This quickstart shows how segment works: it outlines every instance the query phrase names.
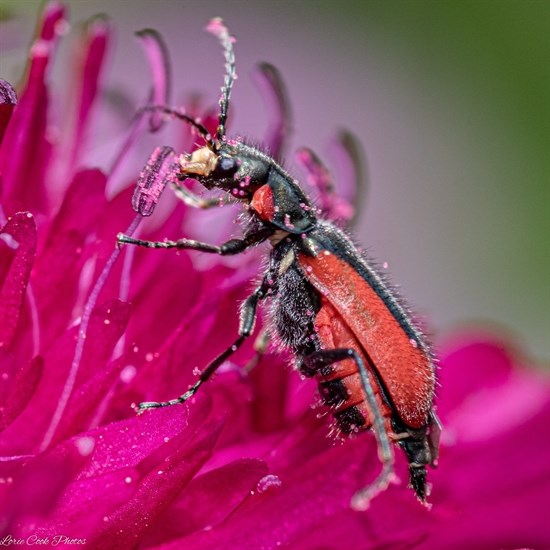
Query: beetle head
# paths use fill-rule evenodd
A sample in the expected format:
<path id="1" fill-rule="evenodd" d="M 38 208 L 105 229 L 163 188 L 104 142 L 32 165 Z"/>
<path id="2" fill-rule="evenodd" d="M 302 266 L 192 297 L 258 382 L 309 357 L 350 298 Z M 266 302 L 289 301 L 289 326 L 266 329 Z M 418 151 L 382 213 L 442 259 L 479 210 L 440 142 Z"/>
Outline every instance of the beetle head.
<path id="1" fill-rule="evenodd" d="M 180 177 L 187 177 L 197 180 L 207 189 L 217 188 L 226 192 L 241 200 L 249 200 L 257 188 L 265 183 L 269 170 L 269 166 L 264 159 L 258 157 L 255 150 L 237 142 L 221 144 L 216 150 L 208 146 L 203 147 L 190 154 L 181 156 L 179 161 L 180 167 Z"/>

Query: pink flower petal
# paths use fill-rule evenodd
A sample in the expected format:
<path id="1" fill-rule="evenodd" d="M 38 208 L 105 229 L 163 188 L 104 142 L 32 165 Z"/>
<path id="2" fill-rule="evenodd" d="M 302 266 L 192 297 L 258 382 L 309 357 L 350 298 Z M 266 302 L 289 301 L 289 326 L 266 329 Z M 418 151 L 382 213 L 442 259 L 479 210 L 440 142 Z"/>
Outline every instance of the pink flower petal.
<path id="1" fill-rule="evenodd" d="M 139 354 L 144 358 L 148 353 L 160 352 L 172 333 L 180 327 L 189 318 L 198 298 L 203 290 L 204 286 L 196 272 L 192 268 L 191 260 L 188 256 L 167 254 L 159 257 L 155 267 L 158 273 L 166 274 L 162 279 L 154 278 L 139 286 L 133 287 L 134 276 L 131 281 L 131 293 L 133 308 L 133 314 L 127 334 L 129 341 L 140 348 Z"/>
<path id="2" fill-rule="evenodd" d="M 84 242 L 85 236 L 74 230 L 60 232 L 47 244 L 45 249 L 38 256 L 31 275 L 31 282 L 35 293 L 38 312 L 40 343 L 43 351 L 43 346 L 57 338 L 70 324 L 75 313 L 75 306 L 79 293 L 79 281 L 82 276 Z M 56 265 L 56 269 L 51 269 L 52 265 Z"/>
<path id="3" fill-rule="evenodd" d="M 289 376 L 297 376 L 284 368 L 285 361 L 281 356 L 268 353 L 261 357 L 261 361 L 249 374 L 252 390 L 251 415 L 254 429 L 261 433 L 269 433 L 282 427 L 285 421 L 285 414 L 288 396 L 288 384 Z"/>
<path id="4" fill-rule="evenodd" d="M 307 181 L 314 191 L 319 197 L 322 211 L 324 216 L 344 224 L 352 219 L 356 213 L 351 201 L 344 198 L 339 184 L 337 193 L 336 191 L 332 175 L 322 161 L 312 150 L 306 147 L 302 147 L 296 153 L 297 159 L 307 172 Z"/>
<path id="5" fill-rule="evenodd" d="M 245 296 L 245 284 L 241 283 L 235 291 L 222 297 L 210 292 L 207 279 L 199 288 L 204 289 L 205 297 L 194 296 L 194 309 L 188 308 L 187 314 L 180 316 L 178 309 L 165 310 L 165 315 L 180 317 L 181 321 L 175 326 L 172 333 L 164 335 L 166 340 L 163 348 L 157 350 L 147 347 L 142 351 L 147 352 L 147 359 L 128 389 L 137 392 L 139 400 L 155 400 L 175 397 L 174 391 L 183 393 L 196 377 L 193 373 L 194 368 L 203 368 L 234 341 L 237 333 L 238 324 L 237 305 Z M 187 287 L 183 276 L 182 283 L 175 287 L 186 294 L 197 288 L 196 282 Z M 235 361 L 253 344 L 252 340 L 242 351 L 236 354 Z M 148 315 L 147 311 L 141 310 L 141 316 Z M 217 334 L 216 340 L 212 340 L 212 334 Z M 149 321 L 145 321 L 145 327 L 149 326 Z M 170 298 L 167 293 L 164 299 Z M 140 342 L 146 340 L 141 337 Z"/>
<path id="6" fill-rule="evenodd" d="M 56 411 L 63 392 L 66 388 L 67 378 L 70 369 L 75 347 L 75 338 L 77 331 L 73 329 L 57 340 L 44 356 L 44 368 L 43 375 L 30 404 L 4 432 L 5 437 L 0 442 L 0 449 L 6 454 L 23 454 L 35 451 L 42 441 Z M 76 388 L 85 383 L 94 374 L 102 370 L 110 357 L 115 344 L 123 330 L 128 318 L 128 305 L 115 300 L 111 300 L 97 307 L 93 313 L 82 359 L 81 370 L 77 373 L 75 383 Z M 50 437 L 55 436 L 55 429 Z M 109 324 L 105 324 L 105 320 L 109 320 Z"/>
<path id="7" fill-rule="evenodd" d="M 48 105 L 48 92 L 46 84 L 46 70 L 53 53 L 56 40 L 64 25 L 64 8 L 60 3 L 53 2 L 46 6 L 38 39 L 34 43 L 31 51 L 27 82 L 6 132 L 4 145 L 0 151 L 0 170 L 3 175 L 3 199 L 8 213 L 25 209 L 33 212 L 44 211 L 47 206 L 47 199 L 45 185 L 46 168 L 48 164 L 51 150 L 51 145 L 46 135 L 46 129 Z"/>
<path id="8" fill-rule="evenodd" d="M 39 30 L 39 35 L 40 39 L 49 42 L 54 40 L 66 28 L 67 22 L 65 19 L 66 12 L 66 8 L 64 4 L 55 0 L 49 2 L 45 5 L 42 16 L 41 26 Z"/>
<path id="9" fill-rule="evenodd" d="M 512 371 L 512 360 L 504 345 L 492 339 L 483 340 L 478 337 L 472 341 L 467 335 L 461 338 L 461 342 L 454 344 L 450 353 L 442 354 L 439 376 L 441 399 L 440 408 L 442 416 L 445 416 L 447 410 L 454 410 L 459 409 L 461 405 L 471 394 L 471 388 L 475 387 L 477 392 L 483 388 L 491 389 L 506 383 Z"/>
<path id="10" fill-rule="evenodd" d="M 166 106 L 170 104 L 171 74 L 170 63 L 168 49 L 161 36 L 158 32 L 152 29 L 145 29 L 136 33 L 136 34 L 146 54 L 152 72 L 153 80 L 153 87 L 151 100 L 151 104 L 155 106 Z M 153 112 L 149 119 L 149 128 L 151 132 L 156 132 L 163 126 L 164 120 L 161 112 Z"/>
<path id="11" fill-rule="evenodd" d="M 334 183 L 331 174 L 318 156 L 310 149 L 306 147 L 302 147 L 297 150 L 296 155 L 297 161 L 305 168 L 307 175 L 307 182 L 319 195 L 321 202 L 321 207 L 324 213 L 330 218 L 335 197 L 334 188 Z"/>
<path id="12" fill-rule="evenodd" d="M 72 316 L 81 313 L 75 306 L 75 302 L 83 301 L 90 282 L 83 277 L 83 264 L 92 252 L 92 235 L 97 229 L 98 221 L 106 206 L 104 195 L 105 176 L 99 170 L 87 170 L 77 173 L 68 189 L 61 207 L 48 230 L 46 241 L 38 257 L 31 278 L 36 297 L 39 316 L 42 342 L 49 342 L 72 322 Z M 58 269 L 51 269 L 54 264 Z"/>
<path id="13" fill-rule="evenodd" d="M 123 360 L 118 360 L 109 363 L 106 367 L 93 374 L 89 379 L 78 386 L 70 397 L 66 410 L 56 431 L 55 441 L 60 441 L 76 434 L 98 424 L 104 406 L 109 406 L 110 394 L 119 382 L 125 364 Z M 129 403 L 125 402 L 125 417 L 131 415 Z"/>
<path id="14" fill-rule="evenodd" d="M 116 299 L 111 299 L 94 308 L 89 322 L 81 365 L 76 383 L 77 387 L 98 371 L 101 366 L 106 365 L 117 342 L 124 332 L 129 320 L 131 305 Z"/>
<path id="15" fill-rule="evenodd" d="M 76 173 L 65 193 L 59 210 L 54 218 L 54 222 L 49 231 L 48 238 L 48 243 L 54 240 L 60 232 L 75 231 L 87 236 L 98 229 L 98 220 L 108 204 L 104 196 L 106 181 L 106 177 L 99 169 L 84 169 Z"/>
<path id="16" fill-rule="evenodd" d="M 373 480 L 381 468 L 374 436 L 368 433 L 336 440 L 329 409 L 317 407 L 319 399 L 314 380 L 304 381 L 284 365 L 292 359 L 268 351 L 252 373 L 242 368 L 254 358 L 253 335 L 186 404 L 136 415 L 131 406 L 142 400 L 172 398 L 182 393 L 212 359 L 236 340 L 239 304 L 249 294 L 258 271 L 258 253 L 228 260 L 189 252 L 116 249 L 116 234 L 134 230 L 140 220 L 131 209 L 131 188 L 106 202 L 104 176 L 98 171 L 81 171 L 70 185 L 49 171 L 49 141 L 45 126 L 60 127 L 54 113 L 47 113 L 46 75 L 64 20 L 61 4 L 48 5 L 34 46 L 24 100 L 14 109 L 0 153 L 0 169 L 5 177 L 2 200 L 10 211 L 25 200 L 45 214 L 37 217 L 40 238 L 35 260 L 36 232 L 16 216 L 0 239 L 0 294 L 11 288 L 0 327 L 12 338 L 0 351 L 0 469 L 0 507 L 5 511 L 3 528 L 18 536 L 63 534 L 86 539 L 90 548 L 275 548 L 280 545 L 301 550 L 327 548 L 550 548 L 546 505 L 550 476 L 550 450 L 544 437 L 550 418 L 549 383 L 543 375 L 520 370 L 524 361 L 510 353 L 508 341 L 475 332 L 443 355 L 437 405 L 444 427 L 439 468 L 429 472 L 431 511 L 419 505 L 406 485 L 407 465 L 403 454 L 396 450 L 396 471 L 402 482 L 378 496 L 364 514 L 350 510 L 350 496 Z M 233 232 L 234 208 L 204 213 L 157 201 L 177 160 L 171 148 L 159 148 L 140 179 L 134 204 L 141 215 L 156 212 L 140 229 L 142 238 L 157 240 L 185 236 L 217 243 Z M 78 160 L 86 122 L 91 120 L 109 29 L 92 26 L 77 91 L 81 97 L 74 132 L 67 132 L 68 145 L 53 150 L 55 166 L 63 165 L 62 152 Z M 306 162 L 329 215 L 351 220 L 361 169 L 356 142 L 339 139 L 350 166 L 336 197 L 328 173 L 307 149 Z M 288 104 L 278 72 L 264 68 L 264 82 L 274 97 L 277 114 L 271 144 L 274 150 L 283 148 L 288 131 Z M 149 32 L 146 36 L 158 99 L 168 88 L 164 47 Z M 231 46 L 233 39 L 218 19 L 209 28 L 223 43 L 227 65 L 224 101 L 234 76 Z M 196 116 L 207 112 L 204 123 L 215 135 L 219 114 L 198 102 L 189 109 Z M 184 125 L 187 152 L 204 142 Z M 133 181 L 140 166 L 135 164 L 124 180 Z M 52 185 L 65 199 L 52 201 Z M 126 146 L 142 131 L 137 124 Z"/>
<path id="17" fill-rule="evenodd" d="M 31 269 L 35 259 L 36 249 L 36 226 L 33 216 L 27 212 L 22 212 L 14 215 L 3 228 L 0 233 L 0 253 L 2 257 L 2 272 L 0 272 L 0 347 L 9 347 L 14 337 L 23 306 Z"/>
<path id="18" fill-rule="evenodd" d="M 209 457 L 216 439 L 217 431 L 212 431 L 212 426 L 205 426 L 191 444 L 188 438 L 178 438 L 177 442 L 179 449 L 175 449 L 160 464 L 161 469 L 149 472 L 143 479 L 135 493 L 115 512 L 108 516 L 104 527 L 99 534 L 92 538 L 91 543 L 98 550 L 102 548 L 109 549 L 114 545 L 118 548 L 132 548 L 143 536 L 149 527 L 149 522 L 154 522 L 164 511 L 170 503 L 189 482 L 202 465 Z"/>
<path id="19" fill-rule="evenodd" d="M 95 442 L 92 459 L 76 480 L 102 476 L 111 471 L 123 468 L 136 468 L 147 474 L 160 460 L 164 460 L 166 451 L 172 452 L 180 443 L 179 437 L 193 437 L 203 429 L 207 420 L 216 419 L 219 413 L 213 410 L 210 400 L 203 396 L 198 396 L 185 405 L 150 411 L 137 415 L 132 411 L 129 418 L 119 422 L 108 424 L 73 438 L 74 442 L 82 437 L 91 437 Z M 153 458 L 153 465 L 148 465 L 144 462 L 157 450 L 160 455 Z M 62 448 L 70 443 L 64 442 L 57 447 Z M 174 441 L 169 447 L 163 447 L 166 443 Z M 214 429 L 208 432 L 213 433 Z"/>
<path id="20" fill-rule="evenodd" d="M 273 112 L 273 121 L 268 136 L 264 139 L 267 149 L 272 156 L 279 159 L 284 155 L 292 128 L 292 114 L 286 86 L 277 68 L 268 63 L 260 63 L 255 72 L 257 82 L 262 92 L 262 96 L 268 95 L 269 106 Z"/>
<path id="21" fill-rule="evenodd" d="M 38 356 L 22 367 L 15 374 L 14 380 L 10 383 L 9 377 L 7 381 L 4 377 L 8 374 L 4 372 L 0 384 L 2 398 L 0 408 L 0 431 L 2 431 L 16 419 L 32 398 L 35 390 L 39 382 L 42 375 L 43 365 L 43 359 Z"/>
<path id="22" fill-rule="evenodd" d="M 46 533 L 63 532 L 89 538 L 89 544 L 95 548 L 132 548 L 147 529 L 177 496 L 208 457 L 220 428 L 219 422 L 212 420 L 205 422 L 208 408 L 196 402 L 196 411 L 188 411 L 186 407 L 179 407 L 147 414 L 89 432 L 80 437 L 91 440 L 93 449 L 88 465 L 70 486 L 60 502 L 52 519 L 41 531 Z M 94 503 L 94 508 L 82 507 L 85 502 Z"/>
<path id="23" fill-rule="evenodd" d="M 362 550 L 396 550 L 417 549 L 426 537 L 424 524 L 430 521 L 429 514 L 415 513 L 412 503 L 393 498 L 393 507 L 399 507 L 398 514 L 391 514 L 392 523 L 385 521 L 382 512 L 375 515 L 371 509 L 366 513 L 343 511 L 331 517 L 330 522 L 320 522 L 294 540 L 289 547 L 296 550 L 341 549 L 358 547 Z"/>
<path id="24" fill-rule="evenodd" d="M 112 534 L 116 538 L 127 539 L 136 535 L 140 530 L 135 531 L 134 521 L 144 514 L 152 518 L 168 505 L 206 458 L 219 430 L 219 423 L 213 419 L 203 423 L 209 413 L 207 400 L 197 400 L 194 412 L 180 407 L 141 416 L 84 433 L 29 461 L 29 465 L 18 476 L 19 487 L 32 481 L 26 472 L 33 472 L 45 464 L 54 463 L 59 472 L 68 474 L 63 483 L 54 483 L 55 491 L 47 492 L 39 499 L 41 514 L 29 514 L 24 508 L 20 510 L 14 526 L 15 533 L 24 533 L 30 530 L 44 536 L 66 533 L 76 537 L 100 538 L 92 547 L 101 547 L 101 532 L 112 528 L 113 523 L 106 527 L 106 517 L 113 522 L 122 521 L 122 534 Z M 143 501 L 137 506 L 127 504 L 133 499 Z M 80 458 L 73 467 L 69 465 L 75 456 Z M 75 480 L 67 485 L 68 478 Z M 95 503 L 88 508 L 85 503 Z M 43 483 L 35 483 L 39 489 Z"/>
<path id="25" fill-rule="evenodd" d="M 266 475 L 268 471 L 264 462 L 253 459 L 241 459 L 194 478 L 176 501 L 166 511 L 159 519 L 154 531 L 147 536 L 143 543 L 146 547 L 157 545 L 203 529 L 209 529 L 221 522 L 254 490 L 260 479 Z M 217 498 L 211 498 L 214 493 Z"/>
<path id="26" fill-rule="evenodd" d="M 104 17 L 96 17 L 86 26 L 85 33 L 81 38 L 78 73 L 78 79 L 76 86 L 79 93 L 77 108 L 74 114 L 75 119 L 73 123 L 74 129 L 68 143 L 70 163 L 72 169 L 78 164 L 79 154 L 84 148 L 85 129 L 90 117 L 98 92 L 101 74 L 104 64 L 106 51 L 112 32 L 109 21 Z"/>
<path id="27" fill-rule="evenodd" d="M 358 482 L 365 479 L 365 471 L 361 472 L 363 463 L 366 467 L 371 463 L 373 447 L 369 446 L 367 450 L 358 439 L 343 446 L 335 447 L 305 463 L 294 463 L 291 469 L 278 473 L 276 483 L 260 484 L 238 509 L 223 522 L 210 530 L 195 533 L 191 536 L 159 546 L 157 550 L 169 550 L 179 548 L 194 547 L 206 550 L 224 547 L 230 542 L 234 548 L 267 548 L 284 547 L 315 525 L 321 524 L 338 511 L 349 510 L 349 502 Z M 342 547 L 353 548 L 351 532 L 350 539 L 343 542 Z"/>
<path id="28" fill-rule="evenodd" d="M 97 299 L 103 285 L 103 280 L 109 275 L 110 267 L 117 257 L 119 251 L 115 251 L 106 265 L 100 277 L 96 282 L 85 305 L 83 315 L 78 328 L 76 343 L 67 375 L 62 384 L 60 395 L 40 446 L 41 450 L 48 448 L 54 439 L 67 407 L 75 389 L 89 377 L 91 368 L 98 368 L 107 361 L 126 325 L 128 316 L 127 304 L 116 300 L 108 300 L 103 306 L 95 307 Z M 107 329 L 97 330 L 101 323 L 107 326 Z"/>
<path id="29" fill-rule="evenodd" d="M 9 477 L 2 471 L 2 481 L 13 480 L 9 485 L 5 497 L 7 506 L 2 508 L 8 512 L 3 524 L 4 532 L 16 537 L 24 537 L 36 534 L 36 528 L 50 516 L 56 503 L 66 489 L 67 485 L 81 469 L 89 458 L 73 445 L 64 447 L 63 452 L 56 451 L 43 454 L 30 459 L 22 458 L 11 463 L 3 464 L 1 469 L 6 470 L 5 466 L 9 465 L 11 470 Z"/>
<path id="30" fill-rule="evenodd" d="M 443 449 L 439 470 L 433 475 L 433 523 L 430 537 L 422 548 L 447 548 L 454 549 L 470 547 L 543 548 L 550 544 L 550 533 L 548 529 L 546 499 L 550 486 L 550 447 L 540 436 L 547 428 L 550 418 L 550 398 L 537 414 L 521 426 L 513 427 L 507 432 L 474 443 L 458 442 L 453 448 Z"/>
<path id="31" fill-rule="evenodd" d="M 338 134 L 333 147 L 335 150 L 335 155 L 338 160 L 339 175 L 336 185 L 340 202 L 342 208 L 353 209 L 353 205 L 365 205 L 368 188 L 368 166 L 364 151 L 358 138 L 353 134 L 346 130 L 341 130 Z M 349 220 L 351 218 L 343 213 L 337 217 Z"/>
<path id="32" fill-rule="evenodd" d="M 17 103 L 17 98 L 14 88 L 6 81 L 0 78 L 0 144 L 1 144 L 7 127 L 12 115 L 14 108 Z"/>
<path id="33" fill-rule="evenodd" d="M 102 290 L 99 295 L 99 300 L 121 295 L 121 289 L 124 266 L 122 261 L 112 262 L 113 251 L 116 251 L 117 244 L 116 237 L 118 233 L 127 231 L 130 225 L 135 223 L 136 216 L 131 207 L 131 198 L 132 190 L 128 188 L 108 202 L 104 207 L 100 215 L 96 219 L 94 226 L 90 229 L 94 238 L 89 244 L 87 255 L 92 261 L 90 265 L 91 271 L 89 284 L 97 281 L 106 266 L 107 262 L 111 262 L 109 275 L 103 282 Z M 84 300 L 88 297 L 87 292 L 90 287 L 86 287 Z M 85 304 L 81 303 L 81 307 Z"/>

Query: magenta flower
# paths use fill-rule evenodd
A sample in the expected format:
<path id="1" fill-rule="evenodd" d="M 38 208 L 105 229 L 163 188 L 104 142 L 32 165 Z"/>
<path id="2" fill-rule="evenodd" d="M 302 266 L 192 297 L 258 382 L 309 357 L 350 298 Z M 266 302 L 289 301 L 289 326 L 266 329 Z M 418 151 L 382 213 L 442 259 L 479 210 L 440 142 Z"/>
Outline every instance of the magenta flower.
<path id="1" fill-rule="evenodd" d="M 362 513 L 350 509 L 351 496 L 375 477 L 380 467 L 374 438 L 368 433 L 341 442 L 330 439 L 329 415 L 311 405 L 318 401 L 314 387 L 284 366 L 289 359 L 270 351 L 249 374 L 240 369 L 255 357 L 250 341 L 190 403 L 136 415 L 132 405 L 145 400 L 173 398 L 195 381 L 196 371 L 234 340 L 237 329 L 237 309 L 258 269 L 257 253 L 226 261 L 164 251 L 126 250 L 123 256 L 115 247 L 117 233 L 137 230 L 130 199 L 144 159 L 136 158 L 134 144 L 146 128 L 156 132 L 165 121 L 156 113 L 139 112 L 108 174 L 79 166 L 93 110 L 104 108 L 99 95 L 101 70 L 111 30 L 107 20 L 93 20 L 81 37 L 82 54 L 71 88 L 79 91 L 66 121 L 51 120 L 50 103 L 60 91 L 48 85 L 47 71 L 65 20 L 64 7 L 54 2 L 46 7 L 30 56 L 26 80 L 17 100 L 11 85 L 1 80 L 0 131 L 1 222 L 0 245 L 0 523 L 2 544 L 84 545 L 89 548 L 298 548 L 302 549 L 387 548 L 550 548 L 547 503 L 550 487 L 550 448 L 544 440 L 550 418 L 549 382 L 499 337 L 473 332 L 442 348 L 438 412 L 445 427 L 438 471 L 430 471 L 432 509 L 422 508 L 405 484 L 407 467 L 402 456 L 397 455 L 400 484 L 391 486 Z M 230 231 L 233 212 L 219 212 L 215 228 L 205 227 L 205 213 L 171 203 L 164 196 L 153 218 L 140 228 L 147 239 L 204 232 L 213 240 Z M 140 34 L 154 72 L 154 104 L 167 103 L 169 91 L 161 42 L 151 31 Z M 315 178 L 323 209 L 346 220 L 352 217 L 351 188 L 332 201 L 322 169 Z M 283 149 L 286 129 L 279 96 L 279 116 L 267 141 L 276 150 Z M 105 188 L 131 166 L 134 175 L 112 199 L 106 199 Z M 320 171 L 309 151 L 301 151 L 302 162 Z M 195 138 L 186 134 L 177 147 L 188 151 Z M 264 82 L 278 78 L 264 67 Z M 209 129 L 216 122 L 208 114 L 202 118 Z M 270 91 L 281 92 L 278 82 L 271 81 Z M 70 129 L 59 133 L 62 122 Z"/>

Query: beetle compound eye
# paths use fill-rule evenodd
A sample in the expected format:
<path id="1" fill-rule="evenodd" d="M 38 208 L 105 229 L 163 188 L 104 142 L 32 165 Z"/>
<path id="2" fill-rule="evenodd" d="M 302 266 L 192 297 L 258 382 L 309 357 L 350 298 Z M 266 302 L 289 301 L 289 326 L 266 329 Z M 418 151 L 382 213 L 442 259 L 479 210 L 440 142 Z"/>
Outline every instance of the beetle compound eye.
<path id="1" fill-rule="evenodd" d="M 216 177 L 232 177 L 236 172 L 238 168 L 237 160 L 233 157 L 227 156 L 220 156 L 213 174 Z"/>
<path id="2" fill-rule="evenodd" d="M 230 157 L 221 157 L 220 162 L 220 169 L 225 172 L 233 171 L 236 167 L 236 162 L 234 158 Z"/>

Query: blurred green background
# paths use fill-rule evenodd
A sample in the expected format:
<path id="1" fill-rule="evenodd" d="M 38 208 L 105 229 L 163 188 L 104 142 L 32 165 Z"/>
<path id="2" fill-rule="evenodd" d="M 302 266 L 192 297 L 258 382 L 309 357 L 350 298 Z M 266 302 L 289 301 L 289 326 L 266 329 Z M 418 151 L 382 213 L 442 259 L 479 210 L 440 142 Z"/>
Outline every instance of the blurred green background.
<path id="1" fill-rule="evenodd" d="M 183 91 L 200 90 L 215 102 L 222 76 L 222 58 L 217 43 L 202 30 L 212 16 L 222 16 L 237 39 L 236 51 L 239 77 L 234 92 L 233 129 L 246 135 L 261 136 L 267 122 L 266 107 L 248 76 L 258 61 L 269 60 L 281 70 L 288 84 L 294 112 L 295 146 L 308 144 L 332 164 L 329 142 L 339 128 L 347 127 L 360 137 L 369 158 L 369 193 L 357 234 L 374 257 L 389 264 L 393 277 L 440 342 L 458 326 L 502 327 L 526 351 L 541 360 L 549 358 L 550 312 L 550 213 L 549 140 L 550 115 L 550 1 L 311 1 L 169 0 L 143 1 L 69 0 L 71 22 L 79 23 L 99 11 L 110 15 L 116 28 L 116 44 L 104 83 L 141 102 L 149 89 L 148 70 L 132 32 L 153 26 L 165 36 L 173 58 L 176 100 L 183 98 Z M 0 1 L 2 12 L 18 18 L 2 25 L 0 39 L 2 51 L 1 76 L 10 81 L 18 80 L 40 2 L 28 0 Z M 66 46 L 51 78 L 58 87 L 70 85 L 62 71 L 70 49 Z"/>

